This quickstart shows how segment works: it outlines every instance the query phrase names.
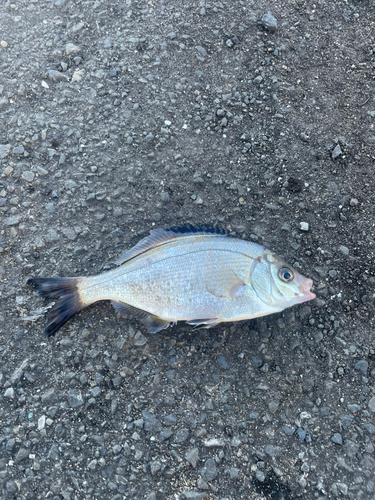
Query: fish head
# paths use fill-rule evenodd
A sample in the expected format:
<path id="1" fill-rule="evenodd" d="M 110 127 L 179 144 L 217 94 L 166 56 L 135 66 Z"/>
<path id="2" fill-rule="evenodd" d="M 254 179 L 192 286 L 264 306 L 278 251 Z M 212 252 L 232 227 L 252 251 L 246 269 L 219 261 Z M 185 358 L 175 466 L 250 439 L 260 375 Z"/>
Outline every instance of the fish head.
<path id="1" fill-rule="evenodd" d="M 282 259 L 276 255 L 270 252 L 266 252 L 256 259 L 251 267 L 250 276 L 251 285 L 259 299 L 269 306 L 281 310 L 299 303 L 302 303 L 314 299 L 315 295 L 310 291 L 314 281 L 305 277 L 294 269 Z"/>

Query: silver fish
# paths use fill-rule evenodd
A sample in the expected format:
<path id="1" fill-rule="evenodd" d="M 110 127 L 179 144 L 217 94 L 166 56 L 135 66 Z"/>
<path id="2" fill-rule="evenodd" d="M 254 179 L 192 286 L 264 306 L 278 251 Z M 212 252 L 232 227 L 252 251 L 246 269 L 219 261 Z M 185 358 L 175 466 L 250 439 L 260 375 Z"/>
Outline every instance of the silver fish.
<path id="1" fill-rule="evenodd" d="M 316 298 L 310 290 L 313 284 L 312 280 L 304 277 L 271 251 L 255 243 L 230 237 L 224 231 L 191 226 L 179 228 L 151 230 L 149 235 L 115 261 L 119 267 L 96 276 L 72 278 L 29 278 L 28 283 L 35 284 L 41 294 L 57 300 L 47 315 L 46 336 L 53 334 L 74 314 L 93 303 L 102 300 L 110 300 L 117 312 L 129 318 L 137 318 L 146 326 L 149 332 L 157 332 L 179 321 L 185 321 L 191 325 L 209 328 L 222 322 L 246 320 L 279 312 L 286 308 Z"/>

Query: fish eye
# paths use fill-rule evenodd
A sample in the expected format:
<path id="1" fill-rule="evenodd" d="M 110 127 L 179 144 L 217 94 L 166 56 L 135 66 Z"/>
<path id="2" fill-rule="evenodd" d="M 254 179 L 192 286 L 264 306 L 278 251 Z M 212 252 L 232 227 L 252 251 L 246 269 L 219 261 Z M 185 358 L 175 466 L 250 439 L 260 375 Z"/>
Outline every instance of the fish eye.
<path id="1" fill-rule="evenodd" d="M 283 281 L 285 282 L 289 282 L 293 280 L 294 277 L 293 272 L 291 269 L 287 268 L 281 268 L 278 273 L 279 278 Z"/>

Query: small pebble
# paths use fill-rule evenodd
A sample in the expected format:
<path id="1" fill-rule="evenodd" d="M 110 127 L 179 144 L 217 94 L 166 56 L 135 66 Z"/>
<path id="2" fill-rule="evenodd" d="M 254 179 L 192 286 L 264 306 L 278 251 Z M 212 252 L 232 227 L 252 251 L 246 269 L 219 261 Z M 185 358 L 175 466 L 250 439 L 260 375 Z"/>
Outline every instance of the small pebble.
<path id="1" fill-rule="evenodd" d="M 332 152 L 332 159 L 336 159 L 338 156 L 342 155 L 342 151 L 340 146 L 339 144 L 337 145 L 336 146 Z"/>
<path id="2" fill-rule="evenodd" d="M 264 482 L 265 478 L 265 474 L 262 471 L 258 470 L 256 472 L 256 479 L 260 482 Z"/>
<path id="3" fill-rule="evenodd" d="M 349 249 L 345 246 L 341 245 L 340 247 L 339 245 L 339 249 L 342 254 L 347 255 L 349 254 Z"/>
<path id="4" fill-rule="evenodd" d="M 189 449 L 185 456 L 186 460 L 190 463 L 193 468 L 195 468 L 196 467 L 199 456 L 199 453 L 198 448 Z"/>
<path id="5" fill-rule="evenodd" d="M 375 413 L 375 396 L 371 398 L 368 404 L 368 408 L 373 412 Z"/>
<path id="6" fill-rule="evenodd" d="M 225 356 L 220 355 L 217 357 L 217 361 L 220 367 L 225 369 L 226 368 L 228 367 L 228 364 L 225 358 L 223 357 Z"/>
<path id="7" fill-rule="evenodd" d="M 309 223 L 305 222 L 300 222 L 300 229 L 303 231 L 308 231 L 309 229 Z"/>
<path id="8" fill-rule="evenodd" d="M 217 472 L 216 465 L 215 461 L 212 459 L 207 459 L 205 463 L 205 466 L 200 471 L 202 475 L 206 480 L 206 481 L 210 481 L 214 480 L 217 476 Z"/>
<path id="9" fill-rule="evenodd" d="M 332 442 L 336 443 L 337 444 L 342 445 L 343 441 L 342 440 L 342 435 L 339 433 L 335 433 L 331 438 Z"/>
<path id="10" fill-rule="evenodd" d="M 4 397 L 6 398 L 13 399 L 15 395 L 14 390 L 12 387 L 8 387 L 4 393 Z"/>
<path id="11" fill-rule="evenodd" d="M 272 12 L 268 12 L 263 16 L 262 21 L 263 26 L 269 31 L 271 32 L 275 32 L 277 29 L 277 21 L 275 17 L 270 13 Z"/>
<path id="12" fill-rule="evenodd" d="M 368 362 L 365 360 L 360 360 L 354 365 L 355 369 L 360 370 L 366 377 L 367 373 L 368 367 Z"/>
<path id="13" fill-rule="evenodd" d="M 26 172 L 23 172 L 21 177 L 28 182 L 32 183 L 35 177 L 35 175 L 34 173 L 29 171 L 24 171 Z"/>

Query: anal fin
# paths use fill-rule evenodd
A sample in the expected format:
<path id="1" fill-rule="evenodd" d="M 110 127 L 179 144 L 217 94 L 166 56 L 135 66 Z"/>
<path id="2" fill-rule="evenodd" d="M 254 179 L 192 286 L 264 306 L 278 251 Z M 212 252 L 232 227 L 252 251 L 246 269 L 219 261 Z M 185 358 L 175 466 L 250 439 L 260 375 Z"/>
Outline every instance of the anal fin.
<path id="1" fill-rule="evenodd" d="M 208 318 L 206 319 L 197 319 L 186 321 L 186 323 L 195 327 L 200 327 L 208 329 L 213 327 L 220 323 L 222 321 L 218 318 Z"/>
<path id="2" fill-rule="evenodd" d="M 132 318 L 137 319 L 142 322 L 150 333 L 156 333 L 173 325 L 173 322 L 160 318 L 148 312 L 127 304 L 116 302 L 112 302 L 112 305 L 119 314 L 128 318 Z"/>

